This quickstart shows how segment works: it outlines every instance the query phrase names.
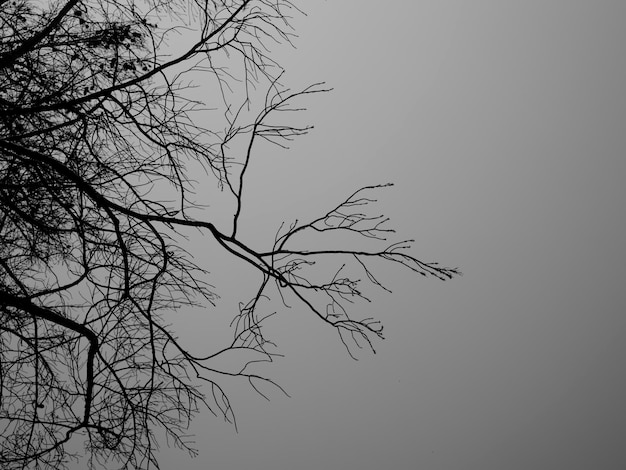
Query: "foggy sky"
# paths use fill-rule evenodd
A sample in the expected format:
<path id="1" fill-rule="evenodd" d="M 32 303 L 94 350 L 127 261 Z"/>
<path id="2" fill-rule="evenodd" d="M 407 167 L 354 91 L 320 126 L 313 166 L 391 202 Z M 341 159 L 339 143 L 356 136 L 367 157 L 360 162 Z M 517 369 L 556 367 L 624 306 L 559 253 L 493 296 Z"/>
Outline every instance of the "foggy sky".
<path id="1" fill-rule="evenodd" d="M 317 322 L 303 309 L 283 310 L 267 331 L 287 357 L 263 370 L 288 390 L 291 399 L 271 391 L 269 403 L 242 385 L 230 389 L 240 432 L 210 415 L 197 419 L 194 431 L 201 455 L 193 460 L 174 450 L 163 450 L 163 469 L 290 470 L 462 469 L 466 470 L 625 469 L 626 415 L 624 366 L 626 234 L 625 212 L 626 142 L 626 1 L 533 1 L 311 1 L 302 6 L 309 16 L 295 18 L 297 49 L 279 48 L 279 61 L 288 69 L 283 81 L 294 88 L 325 80 L 334 92 L 308 99 L 305 120 L 316 125 L 312 134 L 296 141 L 289 152 L 268 152 L 267 160 L 252 166 L 241 230 L 274 231 L 280 221 L 327 210 L 360 185 L 393 182 L 395 187 L 380 193 L 380 203 L 400 237 L 415 238 L 414 256 L 461 268 L 465 276 L 443 283 L 384 266 L 381 273 L 394 294 L 378 293 L 360 316 L 374 315 L 385 323 L 386 340 L 374 344 L 377 354 L 362 352 L 357 363 L 349 358 L 335 333 Z M 226 278 L 213 281 L 223 297 L 219 308 L 229 309 L 252 292 L 242 292 Z"/>

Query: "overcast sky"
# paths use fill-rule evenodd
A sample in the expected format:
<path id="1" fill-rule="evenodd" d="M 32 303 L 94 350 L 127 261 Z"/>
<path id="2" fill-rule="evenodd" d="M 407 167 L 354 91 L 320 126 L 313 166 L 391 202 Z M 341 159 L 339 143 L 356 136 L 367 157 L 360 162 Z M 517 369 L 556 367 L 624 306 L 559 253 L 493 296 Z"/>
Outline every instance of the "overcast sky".
<path id="1" fill-rule="evenodd" d="M 283 82 L 294 87 L 325 80 L 335 91 L 308 99 L 306 121 L 316 124 L 314 132 L 251 169 L 249 192 L 255 195 L 242 222 L 242 230 L 267 223 L 269 234 L 281 220 L 324 211 L 361 184 L 394 182 L 396 186 L 379 194 L 382 206 L 401 236 L 416 238 L 414 256 L 461 268 L 465 276 L 444 283 L 385 268 L 381 274 L 395 292 L 391 295 L 378 294 L 362 316 L 375 315 L 385 323 L 386 340 L 375 343 L 377 354 L 360 353 L 358 363 L 348 357 L 336 334 L 296 307 L 284 313 L 267 328 L 286 356 L 266 371 L 290 392 L 291 399 L 272 391 L 269 403 L 240 384 L 231 393 L 240 432 L 210 415 L 197 420 L 194 430 L 201 455 L 193 460 L 173 450 L 163 451 L 163 469 L 302 470 L 455 469 L 474 470 L 622 469 L 626 464 L 626 379 L 625 374 L 626 288 L 626 89 L 626 1 L 566 0 L 309 1 L 303 7 L 309 16 L 294 19 L 298 35 L 296 50 L 279 49 L 281 63 L 288 69 Z M 214 283 L 223 291 L 223 309 L 248 296 L 217 277 Z"/>

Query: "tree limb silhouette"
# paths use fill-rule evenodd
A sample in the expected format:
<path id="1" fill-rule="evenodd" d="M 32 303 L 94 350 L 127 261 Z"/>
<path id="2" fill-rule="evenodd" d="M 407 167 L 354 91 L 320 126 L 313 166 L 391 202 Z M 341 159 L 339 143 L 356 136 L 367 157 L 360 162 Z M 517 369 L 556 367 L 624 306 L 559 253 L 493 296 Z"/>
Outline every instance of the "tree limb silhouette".
<path id="1" fill-rule="evenodd" d="M 301 11 L 289 0 L 246 0 L 174 2 L 126 0 L 68 0 L 48 3 L 25 0 L 0 0 L 0 466 L 4 469 L 60 469 L 82 456 L 75 445 L 82 440 L 88 468 L 158 469 L 156 450 L 162 439 L 195 454 L 186 432 L 193 417 L 203 408 L 235 424 L 235 417 L 221 380 L 240 377 L 262 395 L 261 384 L 280 386 L 254 369 L 256 364 L 279 356 L 262 323 L 274 314 L 271 299 L 308 311 L 337 332 L 353 358 L 355 346 L 373 348 L 372 338 L 382 337 L 382 325 L 372 318 L 357 318 L 349 309 L 357 301 L 368 301 L 363 284 L 390 291 L 374 274 L 377 261 L 403 266 L 411 272 L 448 280 L 459 271 L 422 261 L 410 254 L 411 241 L 385 241 L 394 234 L 385 216 L 373 215 L 374 193 L 387 185 L 367 186 L 351 193 L 345 200 L 316 219 L 281 225 L 271 246 L 260 249 L 245 241 L 241 223 L 257 148 L 265 143 L 286 149 L 291 140 L 313 129 L 281 120 L 303 109 L 302 99 L 331 90 L 320 82 L 294 92 L 283 85 L 283 70 L 272 57 L 270 44 L 291 43 L 290 14 Z M 199 232 L 215 250 L 221 250 L 259 274 L 260 281 L 247 301 L 241 302 L 232 322 L 233 335 L 199 354 L 179 338 L 166 318 L 181 307 L 210 307 L 217 299 L 206 268 L 196 263 L 185 238 Z M 200 202 L 196 192 L 209 182 L 231 198 L 232 213 L 225 227 Z M 356 242 L 346 246 L 316 247 L 307 236 L 342 235 L 380 244 L 370 249 Z M 243 365 L 218 367 L 216 360 L 236 351 L 248 353 Z"/>

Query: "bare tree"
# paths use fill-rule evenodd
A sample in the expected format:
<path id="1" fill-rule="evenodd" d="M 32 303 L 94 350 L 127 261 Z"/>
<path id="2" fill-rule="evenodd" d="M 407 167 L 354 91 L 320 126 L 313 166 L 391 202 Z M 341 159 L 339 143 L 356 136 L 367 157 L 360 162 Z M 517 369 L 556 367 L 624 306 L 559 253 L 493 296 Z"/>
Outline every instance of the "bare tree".
<path id="1" fill-rule="evenodd" d="M 220 376 L 243 377 L 253 387 L 270 380 L 252 372 L 254 362 L 272 360 L 275 350 L 260 328 L 267 313 L 259 305 L 269 295 L 289 298 L 337 331 L 351 355 L 352 346 L 372 345 L 372 338 L 382 337 L 382 327 L 371 318 L 353 318 L 347 309 L 354 300 L 365 299 L 358 277 L 386 290 L 371 271 L 376 258 L 403 266 L 416 273 L 448 279 L 458 271 L 421 261 L 407 253 L 411 241 L 389 243 L 386 217 L 370 214 L 374 191 L 382 186 L 363 187 L 315 220 L 281 225 L 272 246 L 259 250 L 241 241 L 240 228 L 247 172 L 258 140 L 282 146 L 311 128 L 288 125 L 276 119 L 299 109 L 298 100 L 327 90 L 322 83 L 294 92 L 281 85 L 282 68 L 270 57 L 270 44 L 291 42 L 290 15 L 299 11 L 289 0 L 243 0 L 178 2 L 153 0 L 0 0 L 0 465 L 4 468 L 64 468 L 76 455 L 74 442 L 83 440 L 91 467 L 158 468 L 154 450 L 160 436 L 193 453 L 184 435 L 191 419 L 203 406 L 233 422 L 234 414 L 218 381 Z M 216 298 L 203 267 L 196 265 L 182 242 L 191 229 L 209 235 L 217 247 L 249 264 L 263 279 L 234 317 L 234 337 L 201 357 L 180 342 L 166 320 L 168 312 L 185 305 L 210 305 Z M 201 168 L 234 203 L 230 227 L 219 229 L 193 194 L 200 183 L 189 176 Z M 353 248 L 320 249 L 312 247 L 306 234 L 319 235 L 344 233 L 381 243 L 378 249 L 358 251 Z M 251 359 L 240 370 L 215 369 L 213 359 L 232 350 L 249 350 Z M 191 84 L 195 76 L 208 83 L 201 91 L 213 93 L 201 102 Z M 200 125 L 214 115 L 207 106 L 221 108 L 222 127 Z"/>

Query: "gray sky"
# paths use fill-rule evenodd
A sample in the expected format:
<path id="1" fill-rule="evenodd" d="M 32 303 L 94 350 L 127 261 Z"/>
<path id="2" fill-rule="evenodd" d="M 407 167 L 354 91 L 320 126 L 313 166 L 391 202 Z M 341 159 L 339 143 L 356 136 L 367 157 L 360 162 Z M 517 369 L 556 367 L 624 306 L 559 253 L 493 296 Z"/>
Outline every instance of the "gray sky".
<path id="1" fill-rule="evenodd" d="M 304 6 L 309 16 L 294 20 L 299 36 L 296 50 L 279 49 L 287 72 L 284 82 L 295 88 L 324 79 L 335 91 L 308 99 L 306 121 L 316 124 L 314 132 L 251 169 L 249 191 L 255 196 L 242 222 L 250 228 L 261 223 L 271 234 L 280 221 L 325 210 L 362 184 L 394 182 L 397 186 L 380 193 L 380 202 L 401 236 L 416 238 L 414 256 L 461 268 L 465 276 L 443 283 L 384 267 L 380 274 L 394 290 L 393 295 L 378 295 L 362 316 L 376 315 L 386 325 L 386 341 L 375 343 L 377 354 L 360 353 L 358 363 L 349 358 L 335 333 L 298 308 L 285 311 L 267 329 L 286 356 L 266 371 L 292 394 L 290 399 L 273 392 L 269 403 L 240 384 L 230 392 L 241 432 L 208 415 L 197 420 L 195 430 L 200 456 L 192 460 L 173 450 L 164 451 L 163 468 L 237 470 L 394 469 L 624 469 L 624 443 L 626 439 L 625 317 L 626 163 L 626 27 L 626 2 L 561 0 L 334 1 L 311 0 Z M 216 277 L 225 310 L 246 296 Z"/>

